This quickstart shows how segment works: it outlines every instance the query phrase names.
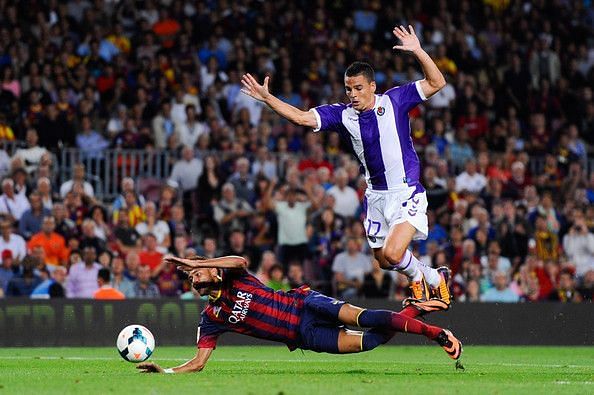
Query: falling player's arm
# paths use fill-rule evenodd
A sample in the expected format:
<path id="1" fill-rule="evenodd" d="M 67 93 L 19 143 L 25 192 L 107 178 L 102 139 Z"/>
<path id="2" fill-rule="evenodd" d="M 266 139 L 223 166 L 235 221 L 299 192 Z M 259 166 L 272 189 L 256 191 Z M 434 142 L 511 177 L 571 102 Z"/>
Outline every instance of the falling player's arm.
<path id="1" fill-rule="evenodd" d="M 202 370 L 206 364 L 214 348 L 199 348 L 195 357 L 181 365 L 171 368 L 165 369 L 152 362 L 145 362 L 138 365 L 137 368 L 143 373 L 183 373 L 198 372 Z"/>
<path id="2" fill-rule="evenodd" d="M 247 267 L 247 262 L 244 257 L 236 256 L 227 256 L 208 259 L 188 259 L 171 256 L 167 256 L 164 260 L 168 263 L 173 263 L 182 269 L 187 271 L 190 270 L 204 268 L 230 269 L 245 270 Z"/>
<path id="3" fill-rule="evenodd" d="M 252 75 L 248 73 L 243 75 L 242 80 L 243 87 L 242 92 L 267 105 L 274 111 L 284 118 L 298 125 L 309 127 L 314 129 L 318 127 L 316 116 L 312 111 L 303 111 L 279 99 L 270 93 L 268 88 L 269 80 L 269 76 L 265 77 L 263 84 L 261 86 Z"/>
<path id="4" fill-rule="evenodd" d="M 419 62 L 422 68 L 425 78 L 419 82 L 421 88 L 426 98 L 429 98 L 443 88 L 446 84 L 445 78 L 435 63 L 427 53 L 422 48 L 412 26 L 409 25 L 410 33 L 404 26 L 395 27 L 393 31 L 394 35 L 401 41 L 401 45 L 394 46 L 393 48 L 405 51 L 412 52 Z"/>

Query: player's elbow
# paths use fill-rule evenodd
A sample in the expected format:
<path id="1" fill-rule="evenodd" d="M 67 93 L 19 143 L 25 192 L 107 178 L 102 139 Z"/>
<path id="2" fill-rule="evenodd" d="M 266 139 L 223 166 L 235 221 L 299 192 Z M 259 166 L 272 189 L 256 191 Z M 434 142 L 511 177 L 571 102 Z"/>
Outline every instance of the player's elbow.
<path id="1" fill-rule="evenodd" d="M 442 73 L 439 73 L 439 77 L 432 81 L 431 85 L 435 90 L 436 92 L 444 88 L 446 84 L 446 82 L 445 78 Z"/>

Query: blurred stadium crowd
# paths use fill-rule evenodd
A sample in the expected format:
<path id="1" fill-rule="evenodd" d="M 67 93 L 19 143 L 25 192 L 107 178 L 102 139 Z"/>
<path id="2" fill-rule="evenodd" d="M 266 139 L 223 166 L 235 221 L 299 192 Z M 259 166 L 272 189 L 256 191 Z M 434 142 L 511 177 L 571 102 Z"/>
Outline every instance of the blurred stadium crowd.
<path id="1" fill-rule="evenodd" d="M 120 297 L 110 286 L 129 297 L 196 297 L 174 267 L 162 264 L 163 254 L 216 256 L 222 254 L 244 255 L 259 278 L 276 289 L 288 289 L 306 282 L 342 298 L 363 297 L 403 299 L 407 291 L 407 280 L 383 271 L 372 260 L 365 238 L 361 204 L 366 185 L 355 159 L 344 151 L 337 133 L 317 134 L 286 122 L 241 92 L 240 77 L 244 72 L 271 76 L 272 93 L 303 110 L 327 102 L 344 102 L 343 72 L 352 60 L 368 60 L 375 68 L 379 91 L 423 77 L 412 56 L 393 52 L 392 26 L 411 23 L 449 82 L 442 91 L 410 113 L 412 137 L 420 156 L 429 202 L 430 238 L 414 245 L 414 252 L 426 265 L 449 265 L 454 273 L 453 290 L 458 301 L 591 301 L 594 288 L 594 9 L 590 0 L 480 1 L 254 1 L 4 1 L 0 3 L 0 121 L 2 194 L 0 198 L 0 292 L 7 297 Z M 168 151 L 170 174 L 150 195 L 135 178 L 120 178 L 120 195 L 106 200 L 89 180 L 92 164 L 108 161 L 104 153 L 108 150 Z M 81 161 L 61 177 L 60 151 L 78 147 Z"/>

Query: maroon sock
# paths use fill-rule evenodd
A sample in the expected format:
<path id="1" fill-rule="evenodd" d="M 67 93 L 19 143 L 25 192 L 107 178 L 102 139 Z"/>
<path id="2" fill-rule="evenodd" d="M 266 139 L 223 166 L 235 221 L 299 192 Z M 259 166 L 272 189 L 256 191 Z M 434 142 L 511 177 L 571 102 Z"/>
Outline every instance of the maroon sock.
<path id="1" fill-rule="evenodd" d="M 408 305 L 399 312 L 399 314 L 403 315 L 409 318 L 415 318 L 421 314 L 421 311 L 413 306 L 412 305 Z"/>
<path id="2" fill-rule="evenodd" d="M 441 328 L 427 324 L 406 315 L 412 314 L 410 310 L 402 314 L 386 310 L 363 310 L 358 317 L 358 325 L 367 328 L 377 328 L 386 331 L 393 331 L 417 334 L 421 334 L 431 339 L 435 338 L 442 330 Z"/>
<path id="3" fill-rule="evenodd" d="M 442 330 L 441 328 L 424 323 L 423 322 L 399 313 L 393 313 L 391 318 L 391 322 L 393 329 L 402 332 L 408 333 L 421 334 L 431 339 L 437 337 Z"/>

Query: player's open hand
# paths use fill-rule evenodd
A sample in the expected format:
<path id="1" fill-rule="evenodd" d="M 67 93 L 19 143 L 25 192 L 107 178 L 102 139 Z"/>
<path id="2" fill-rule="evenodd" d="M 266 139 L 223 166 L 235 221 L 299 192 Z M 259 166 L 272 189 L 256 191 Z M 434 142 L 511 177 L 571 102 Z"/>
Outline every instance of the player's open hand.
<path id="1" fill-rule="evenodd" d="M 187 259 L 181 258 L 171 255 L 166 255 L 168 256 L 164 257 L 164 261 L 168 264 L 173 264 L 177 266 L 179 270 L 189 271 L 195 268 L 195 261 L 191 259 Z"/>
<path id="2" fill-rule="evenodd" d="M 137 365 L 136 368 L 140 370 L 141 373 L 164 373 L 164 370 L 158 365 L 152 362 L 144 362 Z"/>
<path id="3" fill-rule="evenodd" d="M 413 52 L 421 48 L 419 40 L 415 33 L 413 26 L 411 25 L 408 26 L 409 30 L 407 30 L 403 25 L 394 27 L 393 34 L 401 41 L 401 45 L 397 45 L 392 48 L 405 51 Z"/>
<path id="4" fill-rule="evenodd" d="M 266 76 L 262 85 L 261 86 L 251 74 L 247 73 L 242 76 L 242 81 L 243 87 L 241 90 L 243 93 L 248 95 L 259 101 L 265 101 L 270 95 L 268 86 L 269 84 L 269 78 L 270 77 Z"/>

